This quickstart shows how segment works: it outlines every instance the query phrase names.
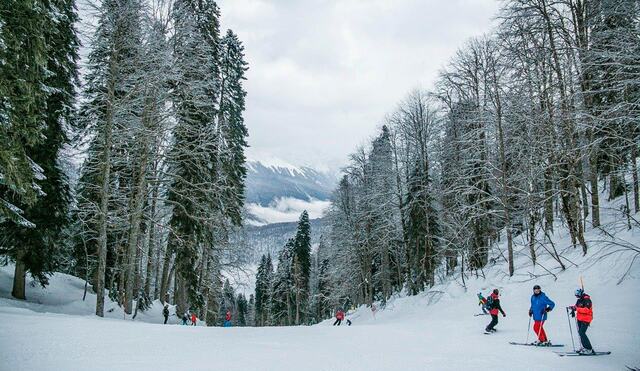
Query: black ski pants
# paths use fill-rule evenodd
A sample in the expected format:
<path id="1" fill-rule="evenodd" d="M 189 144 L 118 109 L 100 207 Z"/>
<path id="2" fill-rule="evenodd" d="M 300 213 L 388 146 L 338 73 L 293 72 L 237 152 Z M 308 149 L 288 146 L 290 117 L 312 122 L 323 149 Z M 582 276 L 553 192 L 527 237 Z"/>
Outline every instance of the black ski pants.
<path id="1" fill-rule="evenodd" d="M 489 332 L 494 329 L 494 328 L 498 323 L 498 315 L 493 315 L 492 313 L 491 318 L 492 316 L 492 320 L 486 328 L 486 331 Z"/>
<path id="2" fill-rule="evenodd" d="M 165 315 L 164 318 L 164 324 L 167 324 L 168 318 L 169 317 Z"/>
<path id="3" fill-rule="evenodd" d="M 336 325 L 339 326 L 340 326 L 340 325 L 342 321 L 341 319 L 336 319 L 336 320 L 333 325 L 336 326 Z"/>
<path id="4" fill-rule="evenodd" d="M 582 346 L 586 349 L 589 350 L 593 349 L 589 339 L 588 338 L 586 334 L 586 332 L 589 326 L 589 323 L 581 321 L 577 321 L 578 327 L 578 332 Z"/>

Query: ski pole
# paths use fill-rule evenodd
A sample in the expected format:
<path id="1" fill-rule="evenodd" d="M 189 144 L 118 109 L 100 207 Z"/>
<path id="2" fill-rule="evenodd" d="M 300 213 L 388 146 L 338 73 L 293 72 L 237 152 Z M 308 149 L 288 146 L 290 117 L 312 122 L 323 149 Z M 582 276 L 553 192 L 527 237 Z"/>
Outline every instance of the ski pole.
<path id="1" fill-rule="evenodd" d="M 530 331 L 531 323 L 531 317 L 530 315 L 527 329 L 527 335 L 526 339 L 525 344 L 528 344 L 528 340 Z"/>
<path id="2" fill-rule="evenodd" d="M 570 322 L 569 309 L 569 307 L 566 308 L 567 315 L 570 331 L 572 343 L 572 345 L 575 353 L 576 350 L 573 335 L 572 330 L 572 326 Z"/>

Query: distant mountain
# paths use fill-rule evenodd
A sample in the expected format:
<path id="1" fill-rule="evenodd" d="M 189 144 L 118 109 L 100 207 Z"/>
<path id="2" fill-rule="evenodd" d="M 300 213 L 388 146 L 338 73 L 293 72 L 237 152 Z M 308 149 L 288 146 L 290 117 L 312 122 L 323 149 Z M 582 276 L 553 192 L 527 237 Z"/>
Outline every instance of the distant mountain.
<path id="1" fill-rule="evenodd" d="M 319 241 L 320 235 L 326 232 L 326 224 L 322 218 L 326 209 L 330 204 L 329 200 L 332 192 L 337 183 L 337 177 L 328 172 L 322 171 L 308 167 L 295 166 L 279 160 L 269 159 L 247 162 L 245 229 L 246 243 L 251 247 L 253 260 L 257 263 L 262 254 L 271 253 L 274 259 L 290 238 L 294 236 L 296 232 L 297 222 L 302 211 L 307 210 L 311 219 L 312 243 L 315 247 Z"/>
<path id="2" fill-rule="evenodd" d="M 336 178 L 329 174 L 307 167 L 299 167 L 280 162 L 267 163 L 259 161 L 248 161 L 247 165 L 248 171 L 246 183 L 247 187 L 246 199 L 247 203 L 252 203 L 267 207 L 279 198 L 290 198 L 307 201 L 318 200 L 324 201 L 328 200 L 333 189 L 336 184 Z"/>
<path id="3" fill-rule="evenodd" d="M 270 160 L 248 161 L 247 166 L 246 192 L 247 224 L 256 226 L 274 223 L 291 222 L 296 221 L 303 210 L 307 210 L 312 218 L 320 218 L 329 203 L 330 196 L 337 182 L 335 175 L 308 167 L 295 166 L 279 160 L 268 159 Z"/>

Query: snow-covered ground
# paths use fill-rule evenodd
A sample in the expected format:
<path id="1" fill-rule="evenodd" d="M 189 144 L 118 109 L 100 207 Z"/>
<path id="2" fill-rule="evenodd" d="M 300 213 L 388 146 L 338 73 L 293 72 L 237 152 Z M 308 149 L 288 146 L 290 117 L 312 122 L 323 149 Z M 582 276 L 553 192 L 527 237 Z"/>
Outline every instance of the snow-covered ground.
<path id="1" fill-rule="evenodd" d="M 189 327 L 176 325 L 178 319 L 172 315 L 171 325 L 162 325 L 161 304 L 156 302 L 152 309 L 132 320 L 128 316 L 124 321 L 122 310 L 110 301 L 106 319 L 92 316 L 96 296 L 89 294 L 86 301 L 82 302 L 83 280 L 60 274 L 53 275 L 49 288 L 27 287 L 27 302 L 10 299 L 12 266 L 0 268 L 0 370 L 352 370 L 473 370 L 484 369 L 507 370 L 625 370 L 627 366 L 640 368 L 640 261 L 632 265 L 633 253 L 621 247 L 627 244 L 640 245 L 640 229 L 627 230 L 615 203 L 603 212 L 605 228 L 615 239 L 600 230 L 590 230 L 587 234 L 591 252 L 586 256 L 569 246 L 565 230 L 558 224 L 553 242 L 566 258 L 567 269 L 562 272 L 546 252 L 540 260 L 541 265 L 533 267 L 528 260 L 526 246 L 518 253 L 516 276 L 509 278 L 503 261 L 485 269 L 485 277 L 467 277 L 463 286 L 459 274 L 455 279 L 414 297 L 397 295 L 373 318 L 369 309 L 363 307 L 349 313 L 353 326 L 332 327 L 330 320 L 311 327 L 230 328 Z M 574 304 L 573 290 L 578 287 L 581 275 L 586 289 L 594 301 L 594 321 L 588 332 L 595 349 L 613 351 L 610 356 L 561 358 L 553 352 L 571 350 L 572 344 L 565 307 Z M 565 348 L 537 348 L 508 345 L 508 341 L 533 341 L 533 332 L 527 333 L 529 300 L 534 283 L 539 284 L 556 305 L 545 326 L 550 339 Z M 492 288 L 500 288 L 506 318 L 500 317 L 497 334 L 483 335 L 483 329 L 491 319 L 487 316 L 473 316 L 480 312 L 475 295 L 480 291 L 487 295 Z"/>

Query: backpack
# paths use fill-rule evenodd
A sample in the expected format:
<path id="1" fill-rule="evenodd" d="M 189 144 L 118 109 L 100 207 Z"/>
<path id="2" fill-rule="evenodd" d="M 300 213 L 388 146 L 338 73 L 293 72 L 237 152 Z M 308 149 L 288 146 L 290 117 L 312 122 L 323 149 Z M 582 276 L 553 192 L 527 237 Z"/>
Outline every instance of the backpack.
<path id="1" fill-rule="evenodd" d="M 486 299 L 485 308 L 486 310 L 490 310 L 493 309 L 494 300 L 492 296 L 490 294 Z"/>

